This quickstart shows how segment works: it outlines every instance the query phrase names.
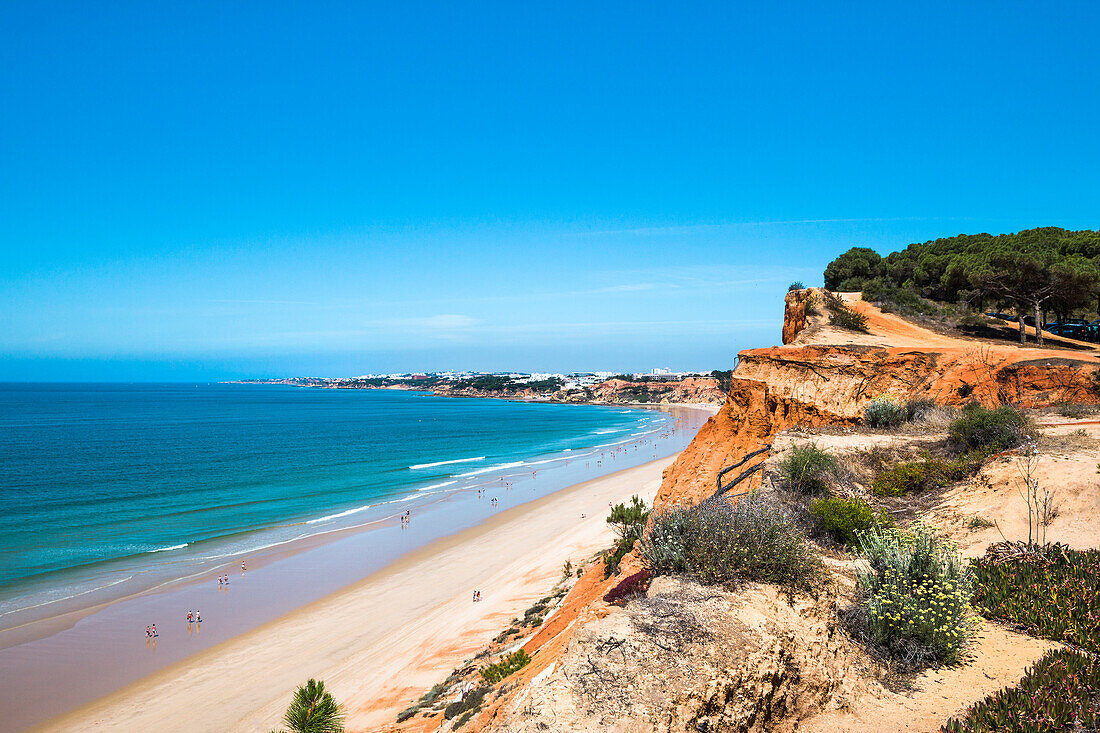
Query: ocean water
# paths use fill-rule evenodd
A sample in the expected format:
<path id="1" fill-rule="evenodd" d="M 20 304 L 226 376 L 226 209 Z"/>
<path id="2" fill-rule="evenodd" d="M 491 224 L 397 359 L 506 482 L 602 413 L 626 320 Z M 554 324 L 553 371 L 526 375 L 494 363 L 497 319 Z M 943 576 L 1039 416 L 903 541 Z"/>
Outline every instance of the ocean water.
<path id="1" fill-rule="evenodd" d="M 453 492 L 471 492 L 556 467 L 591 462 L 604 451 L 666 431 L 674 418 L 661 412 L 613 407 L 517 403 L 498 400 L 439 398 L 407 391 L 327 390 L 263 385 L 183 384 L 94 385 L 20 384 L 0 386 L 0 628 L 69 605 L 140 591 L 223 566 L 247 554 L 318 535 L 382 521 Z"/>

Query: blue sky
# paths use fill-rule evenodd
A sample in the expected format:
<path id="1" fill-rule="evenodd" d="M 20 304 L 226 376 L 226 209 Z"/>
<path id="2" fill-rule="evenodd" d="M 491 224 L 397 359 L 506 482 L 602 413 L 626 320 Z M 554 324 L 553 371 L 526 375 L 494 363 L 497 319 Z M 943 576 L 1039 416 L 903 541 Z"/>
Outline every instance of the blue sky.
<path id="1" fill-rule="evenodd" d="M 0 380 L 152 380 L 445 369 L 614 370 L 729 368 L 736 350 L 778 342 L 783 290 L 792 279 L 819 283 L 824 263 L 853 244 L 887 251 L 938 236 L 1054 225 L 1079 229 L 1100 227 L 1100 67 L 1094 38 L 1100 15 L 1094 3 L 930 3 L 924 4 L 612 3 L 160 4 L 4 3 L 0 17 Z"/>

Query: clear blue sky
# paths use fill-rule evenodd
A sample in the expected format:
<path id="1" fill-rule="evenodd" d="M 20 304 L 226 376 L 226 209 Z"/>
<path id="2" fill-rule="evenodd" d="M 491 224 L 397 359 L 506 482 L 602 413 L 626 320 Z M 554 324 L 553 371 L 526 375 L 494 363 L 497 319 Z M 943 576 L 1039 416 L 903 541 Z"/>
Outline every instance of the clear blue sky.
<path id="1" fill-rule="evenodd" d="M 729 368 L 736 350 L 778 342 L 783 292 L 791 280 L 819 283 L 824 263 L 853 244 L 890 251 L 911 242 L 966 232 L 1003 232 L 1044 225 L 1100 227 L 1100 14 L 1095 3 L 606 3 L 95 3 L 7 2 L 0 12 L 0 380 L 152 380 L 419 370 Z"/>

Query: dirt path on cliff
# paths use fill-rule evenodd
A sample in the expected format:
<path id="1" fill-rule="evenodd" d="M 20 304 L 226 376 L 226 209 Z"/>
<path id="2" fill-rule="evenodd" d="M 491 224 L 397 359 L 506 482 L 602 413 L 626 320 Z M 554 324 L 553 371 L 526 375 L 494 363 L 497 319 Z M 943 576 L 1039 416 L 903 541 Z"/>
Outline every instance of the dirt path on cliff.
<path id="1" fill-rule="evenodd" d="M 846 330 L 828 324 L 828 318 L 823 315 L 810 319 L 811 325 L 797 336 L 790 347 L 813 345 L 851 345 L 878 346 L 893 349 L 924 349 L 946 354 L 969 355 L 981 350 L 1003 364 L 1019 361 L 1050 359 L 1067 359 L 1091 361 L 1100 361 L 1100 347 L 1050 335 L 1043 336 L 1052 342 L 1071 343 L 1084 349 L 1080 351 L 1031 347 L 1022 347 L 1017 344 L 944 334 L 921 326 L 898 315 L 884 312 L 870 302 L 864 301 L 860 293 L 840 293 L 848 308 L 868 317 L 868 334 Z M 1026 332 L 1033 338 L 1035 330 L 1029 327 Z"/>
<path id="2" fill-rule="evenodd" d="M 952 717 L 959 717 L 974 702 L 1018 680 L 1024 668 L 1039 659 L 1047 650 L 1055 647 L 1053 643 L 1017 633 L 983 620 L 969 662 L 962 665 L 927 670 L 914 681 L 912 691 L 890 692 L 880 688 L 881 696 L 876 698 L 862 698 L 848 710 L 826 712 L 800 722 L 797 730 L 808 733 L 878 733 L 882 731 L 911 731 L 915 733 L 934 733 Z"/>

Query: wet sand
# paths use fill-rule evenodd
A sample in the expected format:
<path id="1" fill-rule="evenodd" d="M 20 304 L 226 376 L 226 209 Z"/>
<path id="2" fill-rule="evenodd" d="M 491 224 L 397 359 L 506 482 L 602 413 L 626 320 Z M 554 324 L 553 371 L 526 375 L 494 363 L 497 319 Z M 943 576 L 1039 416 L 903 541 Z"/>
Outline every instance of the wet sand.
<path id="1" fill-rule="evenodd" d="M 619 502 L 636 493 L 650 501 L 672 456 L 588 481 L 499 513 L 483 523 L 420 548 L 353 585 L 171 665 L 124 688 L 51 721 L 35 730 L 66 731 L 267 731 L 276 725 L 295 687 L 310 677 L 320 678 L 349 709 L 349 729 L 361 729 L 392 722 L 394 715 L 496 634 L 514 616 L 543 595 L 557 579 L 567 558 L 575 562 L 610 544 L 613 538 L 604 520 L 609 502 Z M 482 591 L 482 603 L 471 603 L 472 590 Z"/>

